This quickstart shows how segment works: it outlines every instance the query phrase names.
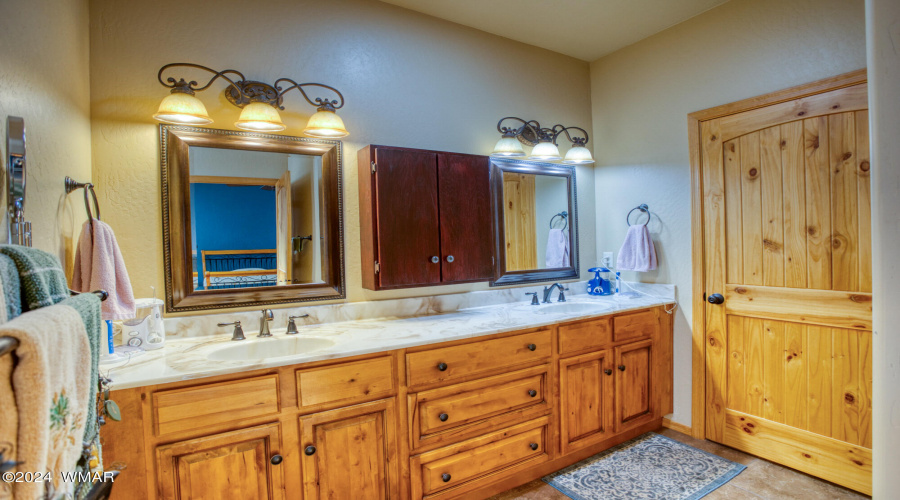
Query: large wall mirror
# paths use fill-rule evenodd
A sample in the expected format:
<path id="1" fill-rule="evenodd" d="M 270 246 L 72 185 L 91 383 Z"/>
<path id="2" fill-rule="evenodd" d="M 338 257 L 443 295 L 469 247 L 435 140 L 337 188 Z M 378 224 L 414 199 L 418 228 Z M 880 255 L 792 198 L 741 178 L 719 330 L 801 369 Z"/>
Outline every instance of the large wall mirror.
<path id="1" fill-rule="evenodd" d="M 491 176 L 496 247 L 495 274 L 492 286 L 508 285 L 541 281 L 553 281 L 578 278 L 578 248 L 575 173 L 573 166 L 518 160 L 491 158 Z"/>
<path id="2" fill-rule="evenodd" d="M 166 125 L 161 125 L 160 130 L 167 310 L 172 312 L 341 298 L 345 296 L 343 256 L 342 186 L 341 143 L 337 141 Z"/>

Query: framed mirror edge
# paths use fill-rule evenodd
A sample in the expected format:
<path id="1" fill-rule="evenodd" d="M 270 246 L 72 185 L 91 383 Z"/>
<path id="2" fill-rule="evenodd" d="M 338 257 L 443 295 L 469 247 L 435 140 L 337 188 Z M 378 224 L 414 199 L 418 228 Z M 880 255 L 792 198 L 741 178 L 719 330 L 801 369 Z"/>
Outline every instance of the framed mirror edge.
<path id="1" fill-rule="evenodd" d="M 162 228 L 165 282 L 165 307 L 167 313 L 183 313 L 209 310 L 346 299 L 345 243 L 344 239 L 343 166 L 342 142 L 338 140 L 312 138 L 167 124 L 159 124 L 159 142 Z M 323 233 L 329 237 L 328 246 L 329 254 L 337 255 L 337 259 L 329 262 L 328 269 L 333 279 L 320 283 L 194 291 L 190 268 L 185 263 L 191 259 L 190 239 L 179 228 L 190 228 L 189 207 L 186 207 L 186 192 L 189 188 L 189 168 L 181 168 L 182 163 L 187 165 L 188 149 L 190 145 L 256 151 L 300 153 L 322 157 L 323 174 L 328 169 L 328 175 L 323 175 L 326 218 Z M 181 221 L 181 225 L 176 225 L 172 221 Z"/>
<path id="2" fill-rule="evenodd" d="M 493 280 L 488 284 L 492 287 L 499 286 L 509 286 L 534 283 L 579 280 L 579 253 L 576 170 L 574 165 L 560 164 L 520 159 L 490 157 L 490 173 L 492 208 L 494 223 L 495 266 Z M 565 268 L 539 269 L 516 271 L 505 271 L 505 224 L 502 209 L 503 203 L 503 172 L 514 172 L 526 174 L 558 176 L 567 178 L 569 193 L 569 227 L 575 227 L 576 231 L 570 231 L 570 257 L 573 265 Z"/>

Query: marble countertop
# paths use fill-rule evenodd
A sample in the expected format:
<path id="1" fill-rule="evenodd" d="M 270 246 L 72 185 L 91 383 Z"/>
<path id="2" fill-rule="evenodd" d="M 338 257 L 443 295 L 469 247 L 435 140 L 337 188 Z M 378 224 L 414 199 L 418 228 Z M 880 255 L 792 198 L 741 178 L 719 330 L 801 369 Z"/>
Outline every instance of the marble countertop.
<path id="1" fill-rule="evenodd" d="M 586 304 L 582 306 L 568 306 L 569 311 L 555 311 L 557 302 L 533 306 L 527 301 L 509 302 L 478 307 L 469 307 L 440 313 L 399 318 L 386 317 L 305 325 L 298 325 L 299 335 L 286 336 L 284 328 L 272 330 L 273 338 L 257 338 L 255 329 L 245 328 L 246 341 L 232 341 L 230 331 L 204 335 L 169 337 L 164 348 L 140 353 L 116 364 L 100 365 L 101 373 L 112 379 L 112 389 L 123 389 L 317 361 L 335 359 L 470 338 L 555 324 L 580 319 L 674 303 L 674 287 L 670 285 L 641 285 L 642 294 L 636 293 L 597 297 L 574 293 L 565 304 Z M 311 351 L 297 348 L 298 353 L 290 353 L 292 341 L 311 338 L 326 339 L 318 342 L 322 347 Z M 278 352 L 279 356 L 239 360 L 222 359 L 226 357 L 267 351 Z"/>

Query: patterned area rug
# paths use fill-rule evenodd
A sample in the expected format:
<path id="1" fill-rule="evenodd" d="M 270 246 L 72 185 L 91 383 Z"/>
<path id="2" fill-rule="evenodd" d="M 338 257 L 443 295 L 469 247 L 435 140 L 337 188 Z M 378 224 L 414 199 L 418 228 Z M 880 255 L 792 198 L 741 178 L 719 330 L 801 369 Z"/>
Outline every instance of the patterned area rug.
<path id="1" fill-rule="evenodd" d="M 655 433 L 647 433 L 543 478 L 549 484 L 572 499 L 581 500 L 645 499 L 650 500 L 695 500 L 703 497 L 721 486 L 742 472 L 746 467 L 742 465 Z"/>

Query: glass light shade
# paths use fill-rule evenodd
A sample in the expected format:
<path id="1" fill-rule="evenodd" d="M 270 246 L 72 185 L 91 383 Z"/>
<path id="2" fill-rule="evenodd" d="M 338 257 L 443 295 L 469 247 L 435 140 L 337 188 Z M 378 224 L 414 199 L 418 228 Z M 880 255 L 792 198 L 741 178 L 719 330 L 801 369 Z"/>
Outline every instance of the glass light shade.
<path id="1" fill-rule="evenodd" d="M 307 136 L 323 138 L 339 138 L 348 136 L 349 132 L 345 128 L 343 121 L 334 111 L 321 109 L 312 116 L 303 132 Z"/>
<path id="2" fill-rule="evenodd" d="M 157 113 L 153 115 L 153 118 L 164 123 L 194 125 L 205 125 L 214 122 L 209 116 L 204 104 L 196 97 L 187 93 L 177 92 L 170 94 L 163 99 L 158 109 Z"/>
<path id="3" fill-rule="evenodd" d="M 552 161 L 561 159 L 561 157 L 557 146 L 551 142 L 540 142 L 535 146 L 530 155 L 530 159 Z"/>
<path id="4" fill-rule="evenodd" d="M 592 163 L 594 161 L 590 152 L 585 146 L 573 146 L 567 153 L 563 162 L 567 164 L 585 164 Z"/>
<path id="5" fill-rule="evenodd" d="M 244 107 L 238 120 L 235 124 L 236 127 L 245 130 L 268 132 L 275 132 L 284 130 L 286 128 L 281 119 L 280 115 L 275 107 L 266 103 L 260 102 L 251 102 Z"/>
<path id="6" fill-rule="evenodd" d="M 502 137 L 497 143 L 491 155 L 493 156 L 512 157 L 522 157 L 526 155 L 520 141 L 514 137 Z"/>

